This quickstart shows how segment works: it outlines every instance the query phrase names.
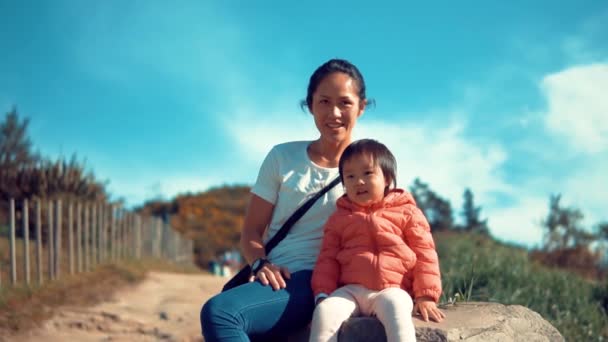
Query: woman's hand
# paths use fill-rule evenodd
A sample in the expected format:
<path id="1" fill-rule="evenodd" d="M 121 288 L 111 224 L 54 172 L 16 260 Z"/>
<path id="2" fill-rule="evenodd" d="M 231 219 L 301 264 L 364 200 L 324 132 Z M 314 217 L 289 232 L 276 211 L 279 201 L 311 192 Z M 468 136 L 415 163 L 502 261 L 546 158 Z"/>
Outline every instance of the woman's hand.
<path id="1" fill-rule="evenodd" d="M 414 313 L 420 313 L 424 321 L 428 321 L 429 317 L 433 320 L 437 322 L 441 322 L 445 316 L 443 312 L 437 308 L 435 301 L 430 298 L 425 296 L 426 297 L 421 297 L 416 299 L 416 305 L 415 303 Z"/>
<path id="2" fill-rule="evenodd" d="M 254 275 L 251 276 L 249 280 L 251 282 L 257 279 L 265 286 L 271 285 L 274 290 L 284 289 L 286 286 L 285 278 L 290 279 L 291 275 L 287 268 L 276 265 L 268 262 Z"/>

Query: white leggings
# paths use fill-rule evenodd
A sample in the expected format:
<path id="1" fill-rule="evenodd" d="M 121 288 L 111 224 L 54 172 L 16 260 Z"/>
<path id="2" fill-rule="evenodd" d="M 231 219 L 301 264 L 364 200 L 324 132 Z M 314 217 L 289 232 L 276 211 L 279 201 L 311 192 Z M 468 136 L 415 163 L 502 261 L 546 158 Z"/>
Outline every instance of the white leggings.
<path id="1" fill-rule="evenodd" d="M 379 291 L 372 291 L 360 285 L 353 284 L 340 287 L 318 305 L 314 311 L 310 337 L 310 342 L 333 341 L 338 341 L 338 331 L 342 323 L 351 317 L 360 316 L 376 316 L 384 326 L 387 337 L 387 342 L 415 341 L 415 328 L 412 320 L 413 300 L 407 292 L 399 288 L 389 288 Z"/>

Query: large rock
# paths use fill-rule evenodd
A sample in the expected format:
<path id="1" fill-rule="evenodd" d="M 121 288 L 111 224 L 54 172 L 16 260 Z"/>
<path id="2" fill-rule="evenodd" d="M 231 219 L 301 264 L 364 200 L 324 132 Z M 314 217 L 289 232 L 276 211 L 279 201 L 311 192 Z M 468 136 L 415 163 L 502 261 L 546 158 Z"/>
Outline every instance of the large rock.
<path id="1" fill-rule="evenodd" d="M 446 315 L 446 319 L 440 323 L 422 321 L 419 317 L 414 317 L 417 341 L 467 341 L 471 342 L 512 341 L 525 341 L 529 342 L 542 341 L 565 341 L 560 333 L 537 313 L 525 307 L 518 305 L 505 305 L 496 303 L 478 302 L 465 302 L 441 308 Z M 342 325 L 339 334 L 340 341 L 356 342 L 387 341 L 383 326 L 376 318 L 358 317 L 349 320 Z M 293 338 L 289 342 L 296 342 L 307 341 L 307 333 L 301 333 Z"/>

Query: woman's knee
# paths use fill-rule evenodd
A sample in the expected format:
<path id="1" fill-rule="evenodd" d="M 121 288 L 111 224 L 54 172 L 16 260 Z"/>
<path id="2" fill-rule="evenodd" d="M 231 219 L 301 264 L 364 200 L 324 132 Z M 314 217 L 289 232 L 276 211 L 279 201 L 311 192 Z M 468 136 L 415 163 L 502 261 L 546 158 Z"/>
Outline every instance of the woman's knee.
<path id="1" fill-rule="evenodd" d="M 213 312 L 215 311 L 215 306 L 213 303 L 213 298 L 212 298 L 207 301 L 204 304 L 201 309 L 200 314 L 200 320 L 201 326 L 203 326 L 205 322 L 209 322 L 213 316 Z"/>
<path id="2" fill-rule="evenodd" d="M 201 326 L 209 325 L 214 323 L 218 321 L 218 319 L 226 318 L 227 314 L 225 310 L 225 306 L 222 305 L 222 298 L 218 295 L 211 298 L 205 303 L 201 309 L 200 316 Z"/>

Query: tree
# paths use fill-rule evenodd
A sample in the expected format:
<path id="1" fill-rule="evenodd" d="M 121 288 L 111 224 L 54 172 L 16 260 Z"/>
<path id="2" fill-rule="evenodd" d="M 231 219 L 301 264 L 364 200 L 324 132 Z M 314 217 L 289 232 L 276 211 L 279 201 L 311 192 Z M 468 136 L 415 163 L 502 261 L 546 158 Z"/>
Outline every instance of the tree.
<path id="1" fill-rule="evenodd" d="M 601 222 L 596 225 L 595 230 L 598 242 L 598 248 L 600 255 L 600 267 L 608 267 L 608 222 Z"/>
<path id="2" fill-rule="evenodd" d="M 31 142 L 27 134 L 27 129 L 29 122 L 27 118 L 20 120 L 16 109 L 14 106 L 11 111 L 6 114 L 4 122 L 0 123 L 0 170 L 15 170 L 22 166 L 29 165 L 38 160 L 38 156 L 31 152 Z"/>
<path id="3" fill-rule="evenodd" d="M 451 205 L 449 201 L 442 198 L 433 191 L 430 188 L 428 184 L 424 183 L 417 177 L 411 187 L 409 188 L 418 206 L 424 213 L 430 225 L 433 230 L 445 230 L 453 228 L 453 215 Z"/>
<path id="4" fill-rule="evenodd" d="M 464 200 L 463 205 L 462 213 L 461 214 L 464 219 L 463 229 L 467 231 L 477 232 L 485 234 L 488 234 L 487 219 L 480 220 L 480 215 L 481 207 L 476 207 L 474 203 L 474 197 L 472 191 L 468 188 L 466 188 L 463 195 Z"/>
<path id="5" fill-rule="evenodd" d="M 15 106 L 11 111 L 6 114 L 4 121 L 0 123 L 0 199 L 6 199 L 20 195 L 20 191 L 17 184 L 18 173 L 24 168 L 34 165 L 40 158 L 31 152 L 31 142 L 27 134 L 28 119 L 20 120 Z"/>
<path id="6" fill-rule="evenodd" d="M 608 222 L 601 222 L 597 224 L 596 229 L 597 234 L 600 239 L 605 241 L 608 242 Z"/>
<path id="7" fill-rule="evenodd" d="M 584 216 L 579 209 L 571 207 L 564 207 L 560 204 L 561 194 L 550 195 L 549 208 L 549 212 L 542 224 L 546 229 L 544 246 L 546 250 L 550 250 L 570 248 L 574 248 L 588 245 L 593 240 L 594 236 L 582 228 L 581 224 Z"/>

